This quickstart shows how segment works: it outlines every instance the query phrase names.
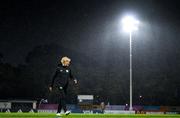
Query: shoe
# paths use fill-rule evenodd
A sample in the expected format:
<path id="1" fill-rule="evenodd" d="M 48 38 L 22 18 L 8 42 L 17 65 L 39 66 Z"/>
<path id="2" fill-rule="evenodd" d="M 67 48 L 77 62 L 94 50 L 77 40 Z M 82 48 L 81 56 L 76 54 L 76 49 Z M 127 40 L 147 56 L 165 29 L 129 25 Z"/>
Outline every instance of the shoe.
<path id="1" fill-rule="evenodd" d="M 57 113 L 56 116 L 62 116 L 62 114 L 61 113 Z"/>
<path id="2" fill-rule="evenodd" d="M 71 112 L 70 111 L 66 111 L 65 114 L 65 115 L 69 115 Z"/>

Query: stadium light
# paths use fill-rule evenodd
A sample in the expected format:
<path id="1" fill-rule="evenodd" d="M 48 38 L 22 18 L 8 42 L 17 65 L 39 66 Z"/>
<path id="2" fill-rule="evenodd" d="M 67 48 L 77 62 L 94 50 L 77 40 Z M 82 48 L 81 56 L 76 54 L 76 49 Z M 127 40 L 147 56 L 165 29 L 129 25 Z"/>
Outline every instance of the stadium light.
<path id="1" fill-rule="evenodd" d="M 130 32 L 138 30 L 138 27 L 139 21 L 134 18 L 135 17 L 129 16 L 127 16 L 122 19 L 123 27 L 124 31 L 129 32 L 130 34 Z"/>
<path id="2" fill-rule="evenodd" d="M 138 30 L 138 27 L 139 21 L 134 18 L 135 17 L 129 16 L 127 16 L 123 18 L 122 21 L 123 26 L 123 30 L 129 33 L 129 37 L 130 45 L 129 44 L 130 48 L 130 105 L 129 110 L 132 111 L 133 110 L 132 105 L 132 32 Z"/>

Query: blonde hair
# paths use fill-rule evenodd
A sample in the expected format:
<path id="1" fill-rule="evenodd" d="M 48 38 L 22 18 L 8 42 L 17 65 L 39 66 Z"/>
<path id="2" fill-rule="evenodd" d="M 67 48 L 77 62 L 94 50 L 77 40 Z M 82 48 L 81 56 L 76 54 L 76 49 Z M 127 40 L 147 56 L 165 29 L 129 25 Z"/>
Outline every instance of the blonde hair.
<path id="1" fill-rule="evenodd" d="M 70 63 L 71 59 L 65 56 L 66 57 L 62 57 L 61 60 L 62 65 L 65 61 L 69 61 Z"/>

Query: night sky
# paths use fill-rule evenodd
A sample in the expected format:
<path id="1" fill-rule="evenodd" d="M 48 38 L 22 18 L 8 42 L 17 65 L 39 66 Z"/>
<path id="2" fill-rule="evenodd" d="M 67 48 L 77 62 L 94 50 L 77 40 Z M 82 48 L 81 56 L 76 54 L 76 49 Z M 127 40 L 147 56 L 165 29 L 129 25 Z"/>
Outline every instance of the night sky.
<path id="1" fill-rule="evenodd" d="M 7 0 L 5 1 L 1 1 L 0 6 L 0 31 L 0 52 L 3 54 L 5 62 L 16 65 L 24 63 L 24 59 L 28 52 L 32 50 L 35 46 L 47 44 L 55 44 L 81 52 L 81 54 L 87 55 L 90 57 L 108 58 L 110 53 L 121 56 L 122 53 L 128 53 L 128 34 L 122 32 L 119 24 L 123 15 L 132 14 L 139 19 L 141 23 L 139 30 L 134 35 L 134 50 L 140 50 L 140 53 L 145 51 L 152 52 L 152 50 L 157 53 L 160 51 L 162 56 L 173 55 L 168 53 L 180 54 L 173 51 L 177 51 L 179 46 L 179 24 L 180 26 L 179 17 L 180 19 L 179 10 L 179 3 L 175 0 L 171 1 L 167 0 L 78 0 L 70 1 L 61 0 L 49 1 L 41 0 L 43 1 L 35 0 L 26 1 L 20 0 Z M 115 50 L 110 50 L 112 47 Z"/>

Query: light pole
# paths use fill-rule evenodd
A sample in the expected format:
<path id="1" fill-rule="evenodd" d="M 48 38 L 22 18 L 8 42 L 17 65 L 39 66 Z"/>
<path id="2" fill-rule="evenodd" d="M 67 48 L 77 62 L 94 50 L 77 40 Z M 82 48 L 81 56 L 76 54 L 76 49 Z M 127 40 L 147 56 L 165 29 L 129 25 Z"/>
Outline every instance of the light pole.
<path id="1" fill-rule="evenodd" d="M 133 110 L 132 105 L 132 32 L 138 29 L 137 25 L 139 24 L 139 20 L 138 22 L 136 19 L 131 16 L 127 16 L 123 18 L 122 21 L 123 25 L 123 29 L 129 33 L 129 37 L 130 45 L 129 43 L 130 53 L 130 105 L 129 110 L 132 111 Z"/>

